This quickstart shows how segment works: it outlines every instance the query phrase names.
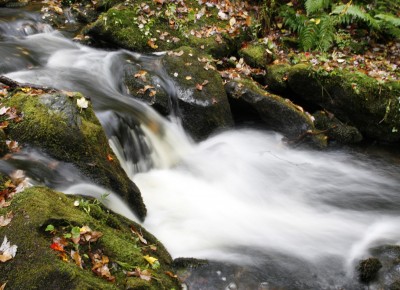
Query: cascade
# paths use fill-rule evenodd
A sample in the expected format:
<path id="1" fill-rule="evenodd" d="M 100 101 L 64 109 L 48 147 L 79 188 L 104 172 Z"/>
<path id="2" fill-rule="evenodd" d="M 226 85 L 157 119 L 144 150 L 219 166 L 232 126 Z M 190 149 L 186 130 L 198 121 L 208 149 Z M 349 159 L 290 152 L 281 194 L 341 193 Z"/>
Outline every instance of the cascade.
<path id="1" fill-rule="evenodd" d="M 261 279 L 275 281 L 278 285 L 297 285 L 296 287 L 306 289 L 301 283 L 311 279 L 318 281 L 311 285 L 315 288 L 341 287 L 350 279 L 357 259 L 363 258 L 369 248 L 386 243 L 400 243 L 399 165 L 386 163 L 352 151 L 317 152 L 286 147 L 277 133 L 247 129 L 223 132 L 195 145 L 184 133 L 179 123 L 179 116 L 171 116 L 169 121 L 159 115 L 147 105 L 129 96 L 120 80 L 124 78 L 122 68 L 129 65 L 138 65 L 152 71 L 161 81 L 160 83 L 171 96 L 174 96 L 174 89 L 159 61 L 160 55 L 146 56 L 124 50 L 106 51 L 77 44 L 41 22 L 36 14 L 0 8 L 0 73 L 18 81 L 50 86 L 61 90 L 78 91 L 91 98 L 96 113 L 110 140 L 110 144 L 121 162 L 123 168 L 140 188 L 149 214 L 143 225 L 163 242 L 174 257 L 196 257 L 257 268 Z M 40 165 L 52 161 L 43 153 L 30 148 L 12 159 L 0 161 L 0 166 L 5 172 L 17 169 L 26 170 L 33 183 L 44 184 L 68 193 L 83 193 L 96 196 L 104 191 L 75 174 L 72 165 L 65 164 L 55 173 Z M 136 218 L 113 194 L 106 205 L 132 219 Z M 301 282 L 278 283 L 280 278 Z M 178 115 L 178 108 L 172 110 Z M 46 181 L 39 176 L 46 175 Z"/>

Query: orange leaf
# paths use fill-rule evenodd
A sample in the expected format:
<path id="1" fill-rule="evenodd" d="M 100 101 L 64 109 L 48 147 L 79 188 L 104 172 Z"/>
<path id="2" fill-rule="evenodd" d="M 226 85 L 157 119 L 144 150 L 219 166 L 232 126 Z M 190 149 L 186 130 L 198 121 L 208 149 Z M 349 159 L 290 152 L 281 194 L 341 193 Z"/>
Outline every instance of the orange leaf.
<path id="1" fill-rule="evenodd" d="M 154 49 L 157 49 L 158 48 L 158 44 L 157 46 L 154 41 L 150 39 L 150 41 L 149 39 L 147 43 L 148 45 L 149 46 Z"/>
<path id="2" fill-rule="evenodd" d="M 110 155 L 112 154 L 108 154 L 107 156 L 107 160 L 111 162 L 112 161 L 114 160 L 112 156 Z"/>
<path id="3" fill-rule="evenodd" d="M 62 245 L 58 243 L 55 242 L 51 244 L 50 248 L 51 248 L 56 251 L 64 252 L 64 248 L 63 245 Z"/>

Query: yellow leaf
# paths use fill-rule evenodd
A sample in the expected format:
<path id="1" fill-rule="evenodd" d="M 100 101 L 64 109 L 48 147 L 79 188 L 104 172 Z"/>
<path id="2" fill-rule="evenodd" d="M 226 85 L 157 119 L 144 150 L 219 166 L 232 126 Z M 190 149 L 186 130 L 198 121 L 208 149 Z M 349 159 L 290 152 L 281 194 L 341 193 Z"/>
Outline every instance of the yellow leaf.
<path id="1" fill-rule="evenodd" d="M 144 258 L 149 264 L 153 265 L 158 259 L 150 256 L 148 255 L 143 256 Z"/>
<path id="2" fill-rule="evenodd" d="M 321 20 L 319 18 L 315 20 L 316 25 L 318 25 L 319 24 Z"/>

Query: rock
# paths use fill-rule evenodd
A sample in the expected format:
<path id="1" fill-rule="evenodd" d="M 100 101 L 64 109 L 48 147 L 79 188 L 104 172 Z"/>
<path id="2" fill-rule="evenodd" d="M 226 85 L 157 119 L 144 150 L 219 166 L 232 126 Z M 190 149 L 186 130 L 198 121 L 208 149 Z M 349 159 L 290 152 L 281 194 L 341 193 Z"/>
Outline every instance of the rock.
<path id="1" fill-rule="evenodd" d="M 143 101 L 153 108 L 163 116 L 167 116 L 172 113 L 174 113 L 174 110 L 169 93 L 164 89 L 163 83 L 157 74 L 147 70 L 143 70 L 139 67 L 133 64 L 127 63 L 124 69 L 124 83 L 126 87 L 127 93 L 142 101 Z"/>
<path id="2" fill-rule="evenodd" d="M 243 29 L 237 30 L 233 33 L 229 33 L 229 19 L 224 20 L 218 19 L 217 10 L 193 0 L 171 5 L 157 3 L 151 0 L 145 0 L 135 4 L 130 3 L 118 4 L 100 15 L 98 19 L 84 30 L 85 34 L 90 37 L 94 45 L 119 47 L 138 52 L 151 52 L 171 50 L 184 46 L 189 46 L 203 49 L 205 53 L 211 54 L 215 57 L 222 57 L 231 55 L 241 45 L 242 41 L 248 37 L 248 32 Z M 194 11 L 198 11 L 196 22 L 194 20 Z M 188 6 L 193 12 L 189 12 Z"/>
<path id="3" fill-rule="evenodd" d="M 83 199 L 79 197 L 68 196 L 45 187 L 33 187 L 16 194 L 8 208 L 0 208 L 0 216 L 12 211 L 14 215 L 9 225 L 0 228 L 0 245 L 6 235 L 10 243 L 18 247 L 15 258 L 0 264 L 0 286 L 7 281 L 7 289 L 126 289 L 159 289 L 161 285 L 167 289 L 180 289 L 179 281 L 164 272 L 172 271 L 172 259 L 160 242 L 139 225 L 107 210 L 93 200 L 86 200 L 83 206 L 74 206 L 74 201 Z M 56 237 L 61 237 L 71 231 L 73 227 L 82 228 L 87 225 L 91 230 L 102 234 L 97 241 L 90 242 L 90 247 L 81 234 L 79 245 L 75 248 L 70 238 L 65 238 L 69 244 L 64 244 L 64 250 L 56 251 L 57 241 Z M 157 258 L 160 265 L 158 269 L 151 269 L 151 276 L 157 278 L 146 281 L 134 276 L 128 278 L 125 271 L 132 271 L 136 268 L 143 270 L 150 266 L 144 257 L 146 255 Z M 107 281 L 107 276 L 103 277 L 95 274 L 94 265 L 89 257 L 97 253 L 103 257 L 102 261 L 103 265 L 107 265 L 111 273 L 115 278 L 114 282 Z M 140 242 L 137 234 L 131 231 L 132 224 L 148 243 L 157 249 L 153 250 Z M 82 262 L 82 269 L 78 266 L 72 257 L 71 249 L 76 249 Z M 53 232 L 45 229 L 50 225 L 54 227 Z"/>
<path id="4" fill-rule="evenodd" d="M 379 259 L 371 257 L 371 258 L 366 259 L 361 261 L 360 262 L 357 268 L 359 275 L 359 280 L 364 283 L 368 284 L 372 282 L 377 279 L 378 273 L 378 271 L 382 268 L 382 264 L 379 260 Z"/>
<path id="5" fill-rule="evenodd" d="M 24 114 L 22 121 L 17 123 L 13 122 L 7 128 L 6 133 L 12 140 L 41 149 L 55 159 L 73 164 L 87 177 L 94 183 L 112 190 L 121 196 L 135 212 L 140 219 L 145 219 L 146 209 L 139 190 L 134 183 L 130 180 L 109 146 L 104 131 L 90 106 L 86 109 L 78 108 L 76 100 L 84 98 L 78 93 L 44 92 L 32 90 L 25 93 L 17 89 L 14 94 L 3 100 L 3 105 L 13 107 Z"/>
<path id="6" fill-rule="evenodd" d="M 383 289 L 396 290 L 400 289 L 400 246 L 396 245 L 383 245 L 369 250 L 372 257 L 366 260 L 373 259 L 378 261 L 373 262 L 371 266 L 373 266 L 380 271 L 377 274 L 373 284 L 378 289 Z M 378 267 L 380 262 L 381 268 Z"/>
<path id="7" fill-rule="evenodd" d="M 28 0 L 0 0 L 0 7 L 16 8 L 23 7 L 29 4 L 30 1 Z"/>
<path id="8" fill-rule="evenodd" d="M 196 140 L 204 139 L 216 131 L 233 126 L 233 122 L 227 96 L 219 73 L 214 70 L 214 65 L 211 57 L 189 47 L 182 47 L 174 51 L 170 52 L 163 58 L 162 63 L 174 86 L 176 95 L 171 97 L 176 99 L 178 114 L 182 120 L 182 124 L 186 131 Z"/>
<path id="9" fill-rule="evenodd" d="M 400 82 L 380 82 L 361 73 L 347 72 L 339 69 L 328 72 L 325 71 L 319 72 L 304 64 L 300 64 L 290 67 L 272 67 L 268 68 L 267 81 L 269 88 L 279 91 L 285 91 L 285 95 L 292 95 L 299 102 L 303 105 L 312 109 L 319 107 L 331 112 L 339 119 L 343 122 L 358 129 L 364 137 L 380 141 L 389 142 L 396 142 L 400 141 L 400 103 L 398 99 L 400 92 Z"/>
<path id="10" fill-rule="evenodd" d="M 304 137 L 306 132 L 315 130 L 311 117 L 307 114 L 298 106 L 288 100 L 267 92 L 257 86 L 254 82 L 247 80 L 229 81 L 225 86 L 230 102 L 233 115 L 236 123 L 242 123 L 252 121 L 258 124 L 263 124 L 266 129 L 280 131 L 288 138 L 294 140 Z M 319 148 L 326 147 L 326 139 L 323 135 L 316 134 L 308 137 L 313 145 Z"/>
<path id="11" fill-rule="evenodd" d="M 313 116 L 315 119 L 314 123 L 315 127 L 319 130 L 327 131 L 326 134 L 329 138 L 338 142 L 342 144 L 352 144 L 360 142 L 363 138 L 361 134 L 358 129 L 353 126 L 349 126 L 343 123 L 332 114 L 324 111 L 319 111 L 313 114 Z"/>
<path id="12" fill-rule="evenodd" d="M 239 56 L 243 58 L 246 63 L 252 67 L 257 68 L 265 68 L 270 64 L 271 64 L 275 57 L 272 51 L 265 45 L 261 43 L 249 43 L 244 47 L 239 50 Z"/>

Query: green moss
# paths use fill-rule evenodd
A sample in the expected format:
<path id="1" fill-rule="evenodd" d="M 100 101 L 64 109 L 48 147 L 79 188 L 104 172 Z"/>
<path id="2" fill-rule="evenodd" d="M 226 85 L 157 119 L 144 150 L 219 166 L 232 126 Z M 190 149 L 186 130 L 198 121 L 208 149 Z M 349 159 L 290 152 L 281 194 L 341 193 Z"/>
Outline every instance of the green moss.
<path id="1" fill-rule="evenodd" d="M 268 86 L 268 90 L 275 93 L 279 94 L 288 95 L 288 90 L 289 90 L 287 82 L 290 65 L 281 64 L 279 65 L 274 65 L 268 66 L 266 70 L 267 72 L 265 78 L 265 82 Z"/>
<path id="2" fill-rule="evenodd" d="M 227 56 L 234 52 L 247 37 L 247 32 L 243 31 L 237 36 L 231 36 L 227 34 L 222 34 L 222 37 L 218 38 L 214 35 L 198 37 L 191 32 L 203 31 L 214 26 L 224 30 L 229 22 L 218 19 L 218 10 L 214 8 L 207 8 L 209 14 L 194 21 L 186 14 L 181 17 L 175 13 L 171 13 L 168 17 L 168 12 L 175 4 L 156 5 L 154 1 L 143 1 L 139 4 L 123 5 L 117 5 L 110 9 L 99 17 L 97 21 L 85 29 L 85 33 L 92 36 L 94 41 L 100 40 L 114 44 L 114 45 L 139 52 L 163 51 L 175 49 L 181 46 L 203 47 L 204 51 L 211 54 L 216 57 L 220 57 Z M 204 5 L 200 6 L 196 0 L 186 1 L 186 5 L 194 11 L 199 11 Z M 150 16 L 140 9 L 142 3 L 149 5 L 149 11 L 155 12 L 155 15 Z M 152 43 L 148 43 L 151 38 Z"/>
<path id="3" fill-rule="evenodd" d="M 139 191 L 123 170 L 118 160 L 109 146 L 107 138 L 91 107 L 84 109 L 78 108 L 76 101 L 83 96 L 78 93 L 70 97 L 58 92 L 50 94 L 31 95 L 18 92 L 4 101 L 4 105 L 16 107 L 18 111 L 25 113 L 22 121 L 18 123 L 11 123 L 7 129 L 7 133 L 12 139 L 40 148 L 56 159 L 72 163 L 78 167 L 83 173 L 95 183 L 111 189 L 122 196 L 137 214 L 139 218 L 144 218 L 146 210 Z M 114 161 L 107 160 L 110 155 Z"/>
<path id="4" fill-rule="evenodd" d="M 96 242 L 91 244 L 92 250 L 101 249 L 109 258 L 112 264 L 118 261 L 145 268 L 146 263 L 143 257 L 145 253 L 134 239 L 129 227 L 132 222 L 115 214 L 110 214 L 120 222 L 121 229 L 110 228 L 104 223 L 92 217 L 73 205 L 74 199 L 44 187 L 34 187 L 16 195 L 9 208 L 0 209 L 0 215 L 13 210 L 14 218 L 7 227 L 0 227 L 0 240 L 6 235 L 11 243 L 18 246 L 17 255 L 11 260 L 0 264 L 0 283 L 7 282 L 7 286 L 11 289 L 124 289 L 126 285 L 126 276 L 118 266 L 113 267 L 112 274 L 116 276 L 116 282 L 112 283 L 93 274 L 90 269 L 81 269 L 72 262 L 64 262 L 59 258 L 57 253 L 50 248 L 53 236 L 44 230 L 49 223 L 56 226 L 67 225 L 89 226 L 94 230 L 102 232 L 103 236 Z M 154 279 L 146 283 L 135 277 L 129 279 L 138 281 L 137 285 L 147 284 L 148 289 L 160 289 L 160 282 L 164 285 L 166 289 L 174 288 L 178 289 L 178 282 L 163 273 L 170 270 L 171 258 L 165 254 L 165 250 L 160 243 L 156 243 L 159 250 L 151 252 L 151 256 L 159 258 L 161 265 L 160 269 L 151 271 L 158 281 Z M 143 230 L 144 237 L 150 241 L 155 243 L 155 238 Z M 136 229 L 141 227 L 135 224 Z M 139 287 L 130 289 L 142 289 Z"/>
<path id="5" fill-rule="evenodd" d="M 273 57 L 272 53 L 268 53 L 267 48 L 264 44 L 249 44 L 245 47 L 243 48 L 239 51 L 239 55 L 244 59 L 246 63 L 252 67 L 261 68 L 266 68 L 274 59 L 274 55 Z"/>
<path id="6" fill-rule="evenodd" d="M 400 140 L 400 132 L 397 127 L 400 121 L 400 101 L 398 97 L 400 94 L 400 87 L 399 82 L 380 82 L 364 74 L 351 72 L 344 70 L 337 69 L 330 72 L 322 71 L 316 71 L 308 65 L 300 64 L 290 68 L 288 75 L 288 84 L 291 92 L 309 103 L 320 106 L 335 114 L 340 120 L 358 128 L 364 136 L 375 139 L 390 142 L 396 142 Z"/>

